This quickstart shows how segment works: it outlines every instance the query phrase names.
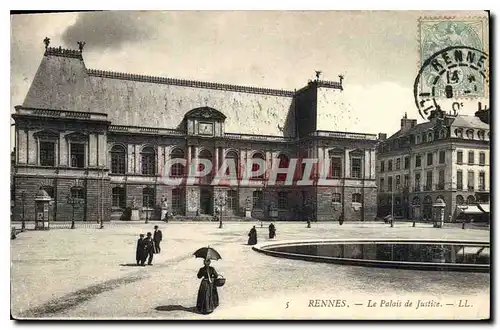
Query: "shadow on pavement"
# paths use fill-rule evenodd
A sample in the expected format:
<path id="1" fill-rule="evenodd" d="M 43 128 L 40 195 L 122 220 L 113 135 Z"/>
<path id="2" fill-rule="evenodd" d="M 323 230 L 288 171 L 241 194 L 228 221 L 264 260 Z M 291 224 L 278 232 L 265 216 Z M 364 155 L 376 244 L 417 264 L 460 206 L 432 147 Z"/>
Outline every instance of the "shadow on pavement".
<path id="1" fill-rule="evenodd" d="M 163 306 L 157 306 L 155 309 L 155 310 L 160 311 L 183 311 L 199 314 L 196 308 L 196 306 L 192 307 L 185 307 L 181 305 L 167 305 Z"/>
<path id="2" fill-rule="evenodd" d="M 128 263 L 124 264 L 120 264 L 120 266 L 124 266 L 135 267 L 143 267 L 139 264 L 133 263 Z"/>

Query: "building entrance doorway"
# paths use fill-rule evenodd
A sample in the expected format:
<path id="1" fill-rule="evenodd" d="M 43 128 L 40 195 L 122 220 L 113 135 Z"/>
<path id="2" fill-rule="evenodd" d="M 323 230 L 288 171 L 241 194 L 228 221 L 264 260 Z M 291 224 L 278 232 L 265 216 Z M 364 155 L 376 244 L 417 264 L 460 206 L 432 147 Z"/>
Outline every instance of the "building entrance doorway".
<path id="1" fill-rule="evenodd" d="M 200 213 L 203 214 L 212 214 L 213 212 L 213 195 L 211 190 L 206 188 L 202 188 L 200 192 Z"/>

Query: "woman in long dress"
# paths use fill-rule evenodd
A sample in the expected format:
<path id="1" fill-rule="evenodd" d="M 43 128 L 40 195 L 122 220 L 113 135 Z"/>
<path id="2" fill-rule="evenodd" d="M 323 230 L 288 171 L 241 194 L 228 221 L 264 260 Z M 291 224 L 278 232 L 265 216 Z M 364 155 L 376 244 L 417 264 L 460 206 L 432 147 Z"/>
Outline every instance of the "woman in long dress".
<path id="1" fill-rule="evenodd" d="M 200 268 L 197 275 L 198 278 L 203 278 L 198 291 L 197 302 L 196 306 L 198 311 L 203 314 L 208 314 L 214 311 L 214 310 L 219 304 L 219 299 L 216 285 L 214 283 L 215 279 L 219 276 L 214 268 L 210 266 L 211 261 L 208 259 L 204 259 L 204 267 Z"/>
<path id="2" fill-rule="evenodd" d="M 253 227 L 250 231 L 248 235 L 248 245 L 253 245 L 257 244 L 257 234 L 255 226 L 253 226 Z"/>

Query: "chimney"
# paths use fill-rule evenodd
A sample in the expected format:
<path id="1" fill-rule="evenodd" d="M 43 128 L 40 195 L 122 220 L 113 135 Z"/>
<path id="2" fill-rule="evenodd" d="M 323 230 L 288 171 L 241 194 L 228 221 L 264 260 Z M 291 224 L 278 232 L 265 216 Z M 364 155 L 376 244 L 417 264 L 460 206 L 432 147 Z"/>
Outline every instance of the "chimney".
<path id="1" fill-rule="evenodd" d="M 382 140 L 382 141 L 387 139 L 387 134 L 385 133 L 379 133 L 378 136 L 378 140 Z"/>
<path id="2" fill-rule="evenodd" d="M 415 119 L 408 119 L 406 111 L 405 114 L 403 118 L 401 120 L 401 132 L 405 132 L 412 128 L 416 126 L 417 120 Z"/>
<path id="3" fill-rule="evenodd" d="M 490 110 L 486 105 L 483 109 L 481 102 L 478 102 L 478 111 L 475 112 L 475 116 L 477 117 L 483 122 L 489 125 L 490 123 Z"/>

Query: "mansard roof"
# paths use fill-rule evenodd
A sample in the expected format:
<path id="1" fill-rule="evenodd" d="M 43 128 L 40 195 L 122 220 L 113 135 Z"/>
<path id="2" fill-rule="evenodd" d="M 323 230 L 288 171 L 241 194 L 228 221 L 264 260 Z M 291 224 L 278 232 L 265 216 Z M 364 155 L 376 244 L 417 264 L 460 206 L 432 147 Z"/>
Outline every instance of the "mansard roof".
<path id="1" fill-rule="evenodd" d="M 246 134 L 253 134 L 290 137 L 295 136 L 295 119 L 293 98 L 296 92 L 291 91 L 176 79 L 86 69 L 81 51 L 48 47 L 25 99 L 22 107 L 31 108 L 105 113 L 113 125 L 144 127 L 161 127 L 169 129 L 179 129 L 186 114 L 194 109 L 206 107 L 214 109 L 220 115 L 225 117 L 225 131 Z M 341 89 L 341 83 L 320 81 L 322 87 Z"/>

